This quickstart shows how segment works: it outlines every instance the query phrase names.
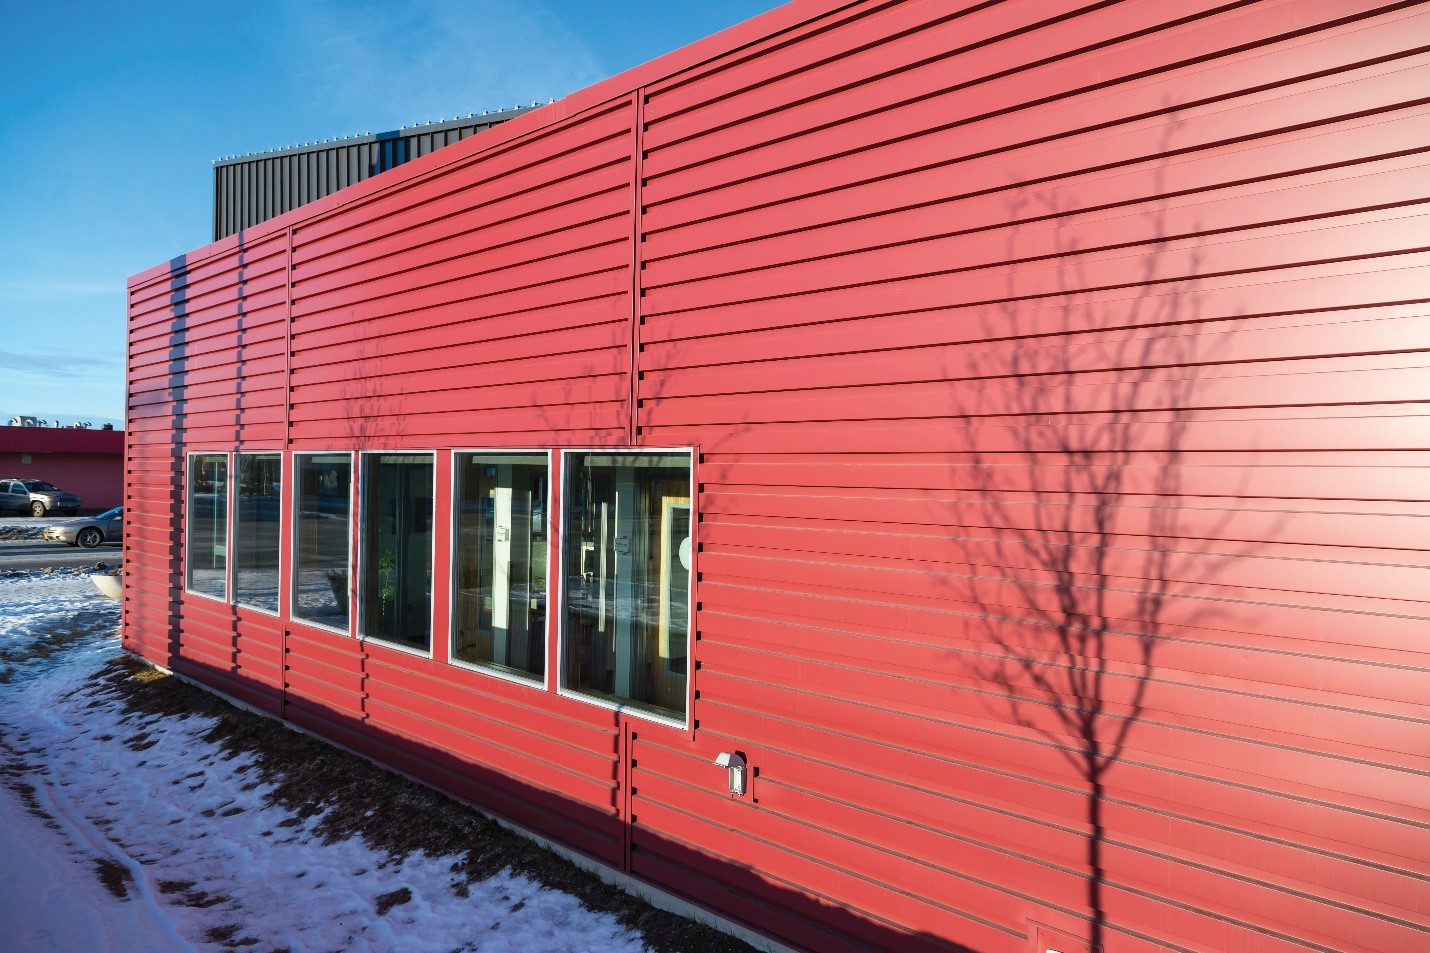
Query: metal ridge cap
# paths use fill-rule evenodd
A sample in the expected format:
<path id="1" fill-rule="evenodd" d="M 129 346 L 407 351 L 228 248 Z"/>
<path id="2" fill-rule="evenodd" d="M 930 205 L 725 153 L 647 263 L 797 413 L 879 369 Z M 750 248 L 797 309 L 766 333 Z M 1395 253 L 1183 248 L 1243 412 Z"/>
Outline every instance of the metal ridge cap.
<path id="1" fill-rule="evenodd" d="M 539 108 L 544 104 L 509 108 L 404 126 L 394 130 L 353 135 L 315 142 L 216 158 L 212 160 L 213 167 L 218 168 L 271 158 L 323 151 L 339 147 L 384 141 L 432 132 L 471 126 L 504 122 Z"/>

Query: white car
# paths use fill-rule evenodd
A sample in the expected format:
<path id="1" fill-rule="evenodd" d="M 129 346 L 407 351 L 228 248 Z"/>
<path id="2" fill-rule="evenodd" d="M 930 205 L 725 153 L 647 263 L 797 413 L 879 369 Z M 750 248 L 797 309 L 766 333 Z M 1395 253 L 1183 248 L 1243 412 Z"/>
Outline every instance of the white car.
<path id="1" fill-rule="evenodd" d="M 117 507 L 95 516 L 65 520 L 51 524 L 41 534 L 43 539 L 86 548 L 94 548 L 106 542 L 121 542 L 123 535 L 123 507 Z"/>

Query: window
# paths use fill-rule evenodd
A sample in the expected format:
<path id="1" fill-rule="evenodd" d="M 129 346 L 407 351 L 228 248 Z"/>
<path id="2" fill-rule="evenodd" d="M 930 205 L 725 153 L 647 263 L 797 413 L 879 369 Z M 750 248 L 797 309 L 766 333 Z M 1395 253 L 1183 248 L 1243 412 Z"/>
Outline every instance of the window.
<path id="1" fill-rule="evenodd" d="M 360 552 L 359 635 L 425 651 L 430 650 L 432 609 L 432 528 L 434 481 L 434 455 L 377 453 L 363 455 L 361 482 Z"/>
<path id="2" fill-rule="evenodd" d="M 461 453 L 454 455 L 457 508 L 454 544 L 454 606 L 452 659 L 525 676 L 544 677 L 547 606 L 547 517 L 548 461 L 545 454 L 495 454 Z"/>
<path id="3" fill-rule="evenodd" d="M 291 612 L 293 618 L 347 631 L 349 626 L 349 586 L 351 507 L 351 460 L 348 454 L 295 454 L 294 459 L 295 504 L 294 527 L 295 538 L 293 602 Z"/>
<path id="4" fill-rule="evenodd" d="M 282 495 L 282 457 L 279 453 L 236 454 L 233 587 L 235 603 L 276 613 L 279 607 L 279 565 L 280 543 L 279 524 Z"/>
<path id="5" fill-rule="evenodd" d="M 686 710 L 692 528 L 691 457 L 688 452 L 668 452 L 570 453 L 565 458 L 563 501 L 565 510 L 563 567 L 565 586 L 562 675 L 568 689 L 680 718 Z"/>
<path id="6" fill-rule="evenodd" d="M 187 558 L 187 573 L 186 586 L 189 591 L 220 599 L 227 599 L 228 460 L 226 453 L 191 454 L 188 461 Z"/>

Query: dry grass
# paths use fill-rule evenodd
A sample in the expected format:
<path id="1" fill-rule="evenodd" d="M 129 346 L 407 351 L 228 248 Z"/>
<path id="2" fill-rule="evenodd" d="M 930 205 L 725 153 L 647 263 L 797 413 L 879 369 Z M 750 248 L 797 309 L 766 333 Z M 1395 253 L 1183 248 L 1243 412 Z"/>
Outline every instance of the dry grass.
<path id="1" fill-rule="evenodd" d="M 640 934 L 647 945 L 660 953 L 739 953 L 753 948 L 710 928 L 654 908 L 471 809 L 428 788 L 268 718 L 237 709 L 216 696 L 125 655 L 109 663 L 102 676 L 106 690 L 136 712 L 174 716 L 200 714 L 218 720 L 205 738 L 230 753 L 252 753 L 259 779 L 272 786 L 271 799 L 297 818 L 318 817 L 315 830 L 328 844 L 355 837 L 398 860 L 414 852 L 451 857 L 456 892 L 465 897 L 470 887 L 505 869 L 578 898 L 590 910 L 614 914 L 621 923 Z M 409 898 L 384 896 L 389 908 Z M 193 885 L 173 885 L 180 894 Z"/>

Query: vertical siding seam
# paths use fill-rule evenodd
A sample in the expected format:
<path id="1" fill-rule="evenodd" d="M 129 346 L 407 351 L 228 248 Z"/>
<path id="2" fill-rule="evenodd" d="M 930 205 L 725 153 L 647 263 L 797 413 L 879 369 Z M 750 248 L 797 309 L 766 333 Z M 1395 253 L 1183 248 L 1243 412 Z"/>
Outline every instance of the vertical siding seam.
<path id="1" fill-rule="evenodd" d="M 292 463 L 291 413 L 293 392 L 291 373 L 293 301 L 293 260 L 295 229 L 291 224 L 286 229 L 284 328 L 283 433 L 280 474 L 291 482 L 296 470 Z M 293 535 L 290 514 L 288 533 L 280 533 L 280 612 L 283 617 L 279 626 L 279 670 L 278 703 L 280 720 L 286 722 L 288 701 L 287 682 L 290 624 L 294 598 L 293 567 L 294 555 L 287 542 Z M 284 496 L 291 500 L 293 487 L 284 485 Z M 289 553 L 287 564 L 283 561 L 283 552 Z M 284 525 L 280 516 L 280 528 Z"/>
<path id="2" fill-rule="evenodd" d="M 629 718 L 620 718 L 620 795 L 621 815 L 623 872 L 630 875 L 633 871 L 634 836 L 634 800 L 633 783 L 634 777 L 632 749 L 636 736 L 635 729 Z"/>
<path id="3" fill-rule="evenodd" d="M 133 520 L 134 506 L 132 499 L 135 450 L 130 422 L 131 412 L 134 345 L 134 321 L 135 297 L 134 290 L 131 285 L 127 290 L 126 301 L 126 333 L 124 438 L 122 504 Z M 129 629 L 131 610 L 130 598 L 121 574 L 120 591 L 121 610 L 120 621 L 121 646 L 132 645 Z M 121 550 L 121 561 L 130 548 L 130 541 L 124 541 Z"/>
<path id="4" fill-rule="evenodd" d="M 641 319 L 642 213 L 643 147 L 645 90 L 642 86 L 633 93 L 632 167 L 631 224 L 630 331 L 628 362 L 628 399 L 627 446 L 637 447 L 640 434 L 639 420 L 640 331 Z"/>
<path id="5" fill-rule="evenodd" d="M 283 445 L 285 450 L 291 449 L 292 443 L 291 434 L 292 384 L 291 372 L 292 368 L 292 327 L 294 298 L 293 275 L 294 227 L 290 225 L 286 230 L 287 238 L 285 269 L 285 335 L 285 366 L 283 424 L 284 428 Z"/>

